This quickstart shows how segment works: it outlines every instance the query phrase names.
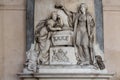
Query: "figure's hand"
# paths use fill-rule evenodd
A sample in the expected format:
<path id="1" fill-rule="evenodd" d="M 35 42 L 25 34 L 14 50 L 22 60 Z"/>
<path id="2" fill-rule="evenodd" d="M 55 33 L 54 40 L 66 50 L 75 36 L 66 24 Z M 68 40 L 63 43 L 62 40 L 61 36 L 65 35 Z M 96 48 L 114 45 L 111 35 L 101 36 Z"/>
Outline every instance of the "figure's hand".
<path id="1" fill-rule="evenodd" d="M 59 31 L 63 29 L 59 27 L 55 29 Z"/>
<path id="2" fill-rule="evenodd" d="M 62 30 L 62 28 L 58 28 L 58 30 Z"/>
<path id="3" fill-rule="evenodd" d="M 63 9 L 64 8 L 62 4 L 55 4 L 55 8 L 59 9 Z"/>

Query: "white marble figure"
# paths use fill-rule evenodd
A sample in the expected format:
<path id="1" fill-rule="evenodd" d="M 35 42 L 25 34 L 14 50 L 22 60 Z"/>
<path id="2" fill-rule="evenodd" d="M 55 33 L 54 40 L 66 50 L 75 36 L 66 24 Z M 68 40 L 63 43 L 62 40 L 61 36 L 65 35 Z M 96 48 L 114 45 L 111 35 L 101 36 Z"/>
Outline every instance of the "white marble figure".
<path id="1" fill-rule="evenodd" d="M 78 49 L 78 51 L 81 57 L 80 62 L 80 63 L 82 62 L 89 65 L 92 64 L 93 64 L 94 60 L 93 50 L 94 36 L 94 30 L 95 24 L 93 19 L 91 15 L 87 10 L 88 9 L 86 4 L 82 3 L 79 8 L 78 11 L 79 12 L 75 15 L 77 16 L 75 20 L 74 28 L 75 34 L 76 35 L 75 38 L 75 43 Z M 82 59 L 83 58 L 85 59 Z"/>
<path id="2" fill-rule="evenodd" d="M 49 60 L 49 49 L 51 44 L 51 40 L 50 40 L 52 33 L 52 32 L 62 30 L 61 26 L 62 24 L 62 22 L 56 12 L 54 12 L 56 11 L 52 12 L 51 16 L 47 19 L 43 21 L 42 21 L 38 24 L 35 32 L 35 36 L 36 44 L 38 46 L 35 46 L 39 48 L 38 49 L 35 49 L 39 51 L 38 62 L 38 64 L 48 64 Z"/>

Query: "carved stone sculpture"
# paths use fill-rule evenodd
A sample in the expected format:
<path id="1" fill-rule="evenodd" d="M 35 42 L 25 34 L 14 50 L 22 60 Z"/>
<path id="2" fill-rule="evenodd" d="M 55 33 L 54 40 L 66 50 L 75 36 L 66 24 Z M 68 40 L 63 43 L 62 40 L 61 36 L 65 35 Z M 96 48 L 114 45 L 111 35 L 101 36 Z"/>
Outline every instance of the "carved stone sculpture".
<path id="1" fill-rule="evenodd" d="M 95 41 L 95 23 L 93 18 L 89 12 L 88 9 L 87 5 L 84 3 L 82 3 L 76 12 L 68 11 L 64 6 L 60 4 L 56 4 L 55 7 L 57 10 L 58 11 L 53 11 L 49 17 L 48 15 L 48 18 L 39 22 L 35 29 L 35 42 L 34 49 L 30 49 L 27 55 L 28 56 L 30 55 L 34 57 L 30 57 L 32 58 L 27 57 L 27 67 L 24 69 L 29 69 L 33 71 L 36 71 L 36 69 L 38 66 L 45 65 L 71 65 L 95 67 L 102 70 L 106 67 L 105 66 L 103 60 L 103 56 L 102 58 L 101 54 L 102 53 L 99 47 L 100 46 L 95 46 L 98 45 Z M 35 65 L 32 69 L 31 65 Z M 35 67 L 36 65 L 36 68 L 33 68 Z"/>
<path id="2" fill-rule="evenodd" d="M 57 14 L 55 13 L 57 12 L 53 12 L 50 17 L 51 18 L 45 19 L 47 20 L 41 21 L 37 26 L 37 30 L 36 28 L 35 35 L 36 45 L 39 45 L 37 46 L 38 48 L 39 53 L 38 60 L 38 65 L 41 61 L 42 63 L 40 64 L 48 64 L 49 58 L 49 54 L 48 53 L 51 43 L 50 37 L 51 37 L 52 32 L 57 31 L 63 29 L 61 27 L 62 23 L 61 23 L 59 18 Z"/>
<path id="3" fill-rule="evenodd" d="M 88 64 L 93 64 L 93 51 L 92 53 L 93 49 L 93 45 L 92 47 L 94 40 L 94 25 L 95 27 L 94 21 L 92 17 L 88 11 L 87 10 L 87 6 L 85 4 L 81 4 L 78 10 L 78 12 L 76 16 L 77 16 L 75 20 L 74 29 L 74 31 L 76 36 L 75 37 L 75 42 L 78 49 L 78 52 L 81 57 L 82 57 L 79 61 L 85 62 L 83 63 L 90 65 Z M 81 59 L 84 58 L 83 60 Z"/>

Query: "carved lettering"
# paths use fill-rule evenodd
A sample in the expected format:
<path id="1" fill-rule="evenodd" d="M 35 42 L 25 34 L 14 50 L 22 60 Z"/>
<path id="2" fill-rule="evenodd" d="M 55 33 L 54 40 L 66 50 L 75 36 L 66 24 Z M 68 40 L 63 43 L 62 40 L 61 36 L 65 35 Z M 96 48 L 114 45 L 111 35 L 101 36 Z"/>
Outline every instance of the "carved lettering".
<path id="1" fill-rule="evenodd" d="M 69 36 L 54 36 L 53 39 L 55 41 L 63 41 L 61 40 L 65 41 L 68 41 Z"/>

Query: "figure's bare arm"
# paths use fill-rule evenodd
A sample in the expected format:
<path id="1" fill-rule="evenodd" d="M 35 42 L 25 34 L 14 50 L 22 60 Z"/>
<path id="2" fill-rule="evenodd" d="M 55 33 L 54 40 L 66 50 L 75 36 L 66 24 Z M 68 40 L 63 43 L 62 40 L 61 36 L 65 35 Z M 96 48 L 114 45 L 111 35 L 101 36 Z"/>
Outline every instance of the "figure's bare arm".
<path id="1" fill-rule="evenodd" d="M 56 4 L 55 7 L 57 9 L 63 10 L 64 11 L 66 15 L 71 16 L 73 14 L 71 12 L 67 10 L 64 6 L 60 4 Z"/>
<path id="2" fill-rule="evenodd" d="M 54 28 L 53 26 L 49 25 L 48 24 L 48 28 L 52 31 L 62 30 L 60 29 L 62 28 L 58 27 Z"/>

